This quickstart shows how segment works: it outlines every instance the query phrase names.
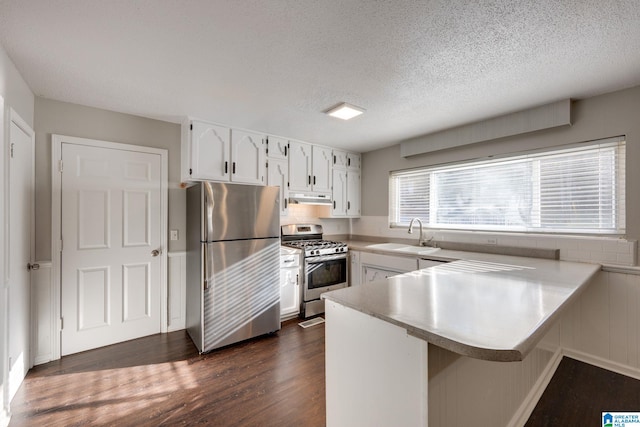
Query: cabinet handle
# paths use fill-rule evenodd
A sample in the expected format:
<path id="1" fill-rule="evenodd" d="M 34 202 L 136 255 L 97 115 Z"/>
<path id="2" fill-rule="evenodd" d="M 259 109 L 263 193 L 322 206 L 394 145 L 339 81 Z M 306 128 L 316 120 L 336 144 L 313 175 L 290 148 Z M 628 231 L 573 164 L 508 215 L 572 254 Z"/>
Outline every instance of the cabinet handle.
<path id="1" fill-rule="evenodd" d="M 236 172 L 236 162 L 233 162 L 232 165 L 232 173 L 235 174 Z"/>
<path id="2" fill-rule="evenodd" d="M 351 209 L 350 206 L 350 201 L 348 201 L 347 204 L 347 209 L 350 210 Z"/>
<path id="3" fill-rule="evenodd" d="M 316 176 L 313 176 L 313 185 L 316 185 Z"/>
<path id="4" fill-rule="evenodd" d="M 229 162 L 225 161 L 224 166 L 224 173 L 227 174 L 228 172 L 228 163 Z"/>
<path id="5" fill-rule="evenodd" d="M 336 207 L 336 202 L 334 199 L 333 204 L 333 208 L 335 211 Z"/>
<path id="6" fill-rule="evenodd" d="M 284 156 L 287 157 L 287 146 L 285 146 L 284 149 Z"/>
<path id="7" fill-rule="evenodd" d="M 350 158 L 348 158 L 348 160 L 347 165 L 350 166 Z"/>
<path id="8" fill-rule="evenodd" d="M 288 205 L 288 201 L 285 197 L 284 201 L 284 205 L 285 209 L 286 209 Z"/>
<path id="9" fill-rule="evenodd" d="M 311 177 L 309 174 L 308 179 L 308 184 L 311 185 Z"/>
<path id="10" fill-rule="evenodd" d="M 336 155 L 333 155 L 333 163 L 336 164 Z"/>

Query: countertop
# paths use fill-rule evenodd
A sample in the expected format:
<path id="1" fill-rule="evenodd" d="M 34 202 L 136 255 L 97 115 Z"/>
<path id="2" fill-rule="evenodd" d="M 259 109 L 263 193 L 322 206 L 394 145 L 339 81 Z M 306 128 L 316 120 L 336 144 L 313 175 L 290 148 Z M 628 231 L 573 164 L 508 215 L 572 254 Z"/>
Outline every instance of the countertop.
<path id="1" fill-rule="evenodd" d="M 522 361 L 548 330 L 561 313 L 586 286 L 589 281 L 602 267 L 598 264 L 593 264 L 457 251 L 441 250 L 425 256 L 367 249 L 375 243 L 351 241 L 349 248 L 392 255 L 444 260 L 452 262 L 408 273 L 365 285 L 350 287 L 322 294 L 324 298 L 404 328 L 409 334 L 464 356 L 493 361 Z"/>

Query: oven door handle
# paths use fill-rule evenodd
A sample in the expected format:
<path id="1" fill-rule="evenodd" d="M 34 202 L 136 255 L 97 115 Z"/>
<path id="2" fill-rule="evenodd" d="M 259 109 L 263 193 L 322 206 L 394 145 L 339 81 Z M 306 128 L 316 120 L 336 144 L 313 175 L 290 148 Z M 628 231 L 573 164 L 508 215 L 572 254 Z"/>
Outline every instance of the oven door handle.
<path id="1" fill-rule="evenodd" d="M 343 253 L 332 255 L 334 254 L 308 257 L 305 258 L 305 262 L 308 264 L 323 263 L 321 262 L 336 260 L 347 259 L 347 253 Z"/>

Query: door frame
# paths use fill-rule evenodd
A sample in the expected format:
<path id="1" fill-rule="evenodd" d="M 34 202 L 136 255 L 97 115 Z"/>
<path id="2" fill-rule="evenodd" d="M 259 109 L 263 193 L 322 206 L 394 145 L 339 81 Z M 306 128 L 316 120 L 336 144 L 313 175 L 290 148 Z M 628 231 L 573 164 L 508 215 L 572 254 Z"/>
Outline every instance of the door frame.
<path id="1" fill-rule="evenodd" d="M 62 191 L 60 167 L 62 156 L 62 144 L 72 144 L 100 148 L 104 148 L 160 155 L 161 159 L 161 238 L 160 243 L 162 250 L 161 257 L 160 288 L 161 292 L 160 299 L 160 333 L 166 333 L 168 329 L 168 285 L 167 262 L 168 244 L 167 240 L 168 228 L 168 150 L 164 149 L 106 141 L 52 134 L 52 161 L 51 165 L 52 183 L 51 241 L 52 271 L 51 313 L 52 360 L 61 359 L 61 334 L 62 330 L 61 309 L 61 257 L 60 253 L 62 209 Z"/>

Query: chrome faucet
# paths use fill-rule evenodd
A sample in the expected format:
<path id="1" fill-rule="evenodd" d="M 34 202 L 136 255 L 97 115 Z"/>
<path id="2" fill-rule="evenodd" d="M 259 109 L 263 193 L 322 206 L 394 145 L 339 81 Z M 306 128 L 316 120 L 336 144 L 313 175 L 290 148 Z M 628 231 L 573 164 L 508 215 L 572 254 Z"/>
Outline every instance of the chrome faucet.
<path id="1" fill-rule="evenodd" d="M 409 225 L 408 234 L 412 234 L 413 232 L 413 224 L 415 220 L 419 223 L 419 227 L 420 235 L 418 240 L 419 246 L 427 246 L 432 242 L 433 238 L 425 239 L 423 233 L 423 225 L 422 221 L 418 218 L 412 218 Z"/>

